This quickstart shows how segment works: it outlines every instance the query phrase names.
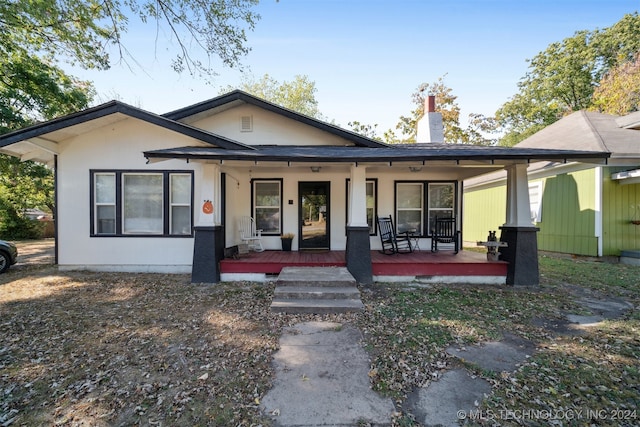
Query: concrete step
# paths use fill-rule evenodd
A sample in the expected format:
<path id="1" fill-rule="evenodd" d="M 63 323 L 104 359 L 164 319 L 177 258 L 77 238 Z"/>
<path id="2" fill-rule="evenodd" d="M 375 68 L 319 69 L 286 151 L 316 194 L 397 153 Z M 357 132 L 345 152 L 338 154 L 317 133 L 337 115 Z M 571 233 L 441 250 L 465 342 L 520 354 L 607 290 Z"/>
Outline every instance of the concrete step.
<path id="1" fill-rule="evenodd" d="M 317 314 L 350 312 L 363 310 L 364 307 L 360 299 L 360 294 L 354 278 L 345 267 L 284 267 L 276 281 L 273 300 L 270 311 L 294 314 L 301 313 L 312 313 Z"/>
<path id="2" fill-rule="evenodd" d="M 309 313 L 316 314 L 339 313 L 344 313 L 358 311 L 362 311 L 364 306 L 360 299 L 342 299 L 338 300 L 322 299 L 274 299 L 271 306 L 271 311 L 292 314 Z"/>
<path id="3" fill-rule="evenodd" d="M 358 289 L 354 286 L 344 287 L 308 286 L 276 286 L 274 293 L 274 298 L 281 299 L 336 299 L 357 299 L 361 297 Z"/>
<path id="4" fill-rule="evenodd" d="M 356 286 L 356 281 L 346 267 L 284 267 L 276 280 L 276 286 L 284 286 L 339 287 Z"/>

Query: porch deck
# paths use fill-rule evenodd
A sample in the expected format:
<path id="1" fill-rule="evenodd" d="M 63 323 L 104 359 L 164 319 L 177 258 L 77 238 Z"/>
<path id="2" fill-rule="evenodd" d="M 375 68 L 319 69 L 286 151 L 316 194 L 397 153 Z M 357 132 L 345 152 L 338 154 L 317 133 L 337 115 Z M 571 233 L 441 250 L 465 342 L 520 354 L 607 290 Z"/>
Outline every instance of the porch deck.
<path id="1" fill-rule="evenodd" d="M 371 251 L 372 271 L 375 278 L 380 281 L 397 280 L 405 280 L 413 278 L 433 278 L 439 280 L 443 278 L 459 278 L 462 282 L 504 283 L 507 272 L 507 262 L 502 261 L 492 262 L 487 261 L 486 254 L 469 251 L 462 251 L 455 255 L 450 251 L 443 251 L 436 253 L 428 251 L 417 251 L 405 254 L 385 255 L 377 251 Z M 250 274 L 255 273 L 269 275 L 278 275 L 283 267 L 346 266 L 345 251 L 329 251 L 315 252 L 295 251 L 291 252 L 275 251 L 265 251 L 260 253 L 253 252 L 241 256 L 237 259 L 228 258 L 221 261 L 219 270 L 223 274 Z"/>

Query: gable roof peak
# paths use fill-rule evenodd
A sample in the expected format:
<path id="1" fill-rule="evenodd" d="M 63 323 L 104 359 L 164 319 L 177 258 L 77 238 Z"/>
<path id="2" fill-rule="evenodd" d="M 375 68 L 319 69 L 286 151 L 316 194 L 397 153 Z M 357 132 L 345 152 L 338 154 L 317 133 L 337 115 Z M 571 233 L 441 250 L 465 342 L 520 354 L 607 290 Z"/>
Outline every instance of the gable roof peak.
<path id="1" fill-rule="evenodd" d="M 265 110 L 313 127 L 345 139 L 357 146 L 368 147 L 388 147 L 387 144 L 372 139 L 323 121 L 276 104 L 253 95 L 239 89 L 236 89 L 225 94 L 176 110 L 163 114 L 162 117 L 177 121 L 182 121 L 200 115 L 213 115 L 218 112 L 244 104 L 249 104 Z"/>

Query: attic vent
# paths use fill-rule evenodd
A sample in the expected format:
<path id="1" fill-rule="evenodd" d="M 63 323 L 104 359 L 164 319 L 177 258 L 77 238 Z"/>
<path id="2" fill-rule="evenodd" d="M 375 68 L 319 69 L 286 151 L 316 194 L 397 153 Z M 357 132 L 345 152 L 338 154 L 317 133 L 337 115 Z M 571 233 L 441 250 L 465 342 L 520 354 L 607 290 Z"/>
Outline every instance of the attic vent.
<path id="1" fill-rule="evenodd" d="M 241 119 L 240 131 L 243 132 L 252 132 L 253 128 L 253 125 L 252 116 L 242 116 Z"/>

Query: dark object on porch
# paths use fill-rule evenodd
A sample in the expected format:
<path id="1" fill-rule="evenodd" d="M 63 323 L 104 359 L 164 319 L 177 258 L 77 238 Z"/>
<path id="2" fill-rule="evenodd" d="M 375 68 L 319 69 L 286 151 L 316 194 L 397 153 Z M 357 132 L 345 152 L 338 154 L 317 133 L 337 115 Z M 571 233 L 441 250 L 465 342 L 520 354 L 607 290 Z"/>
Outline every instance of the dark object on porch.
<path id="1" fill-rule="evenodd" d="M 282 250 L 286 252 L 290 252 L 292 249 L 292 238 L 281 237 L 281 240 Z"/>
<path id="2" fill-rule="evenodd" d="M 382 249 L 381 253 L 389 255 L 397 253 L 408 253 L 413 252 L 413 248 L 411 244 L 411 238 L 408 231 L 398 234 L 395 229 L 391 215 L 388 217 L 376 217 L 380 234 Z"/>
<path id="3" fill-rule="evenodd" d="M 239 257 L 239 245 L 235 245 L 224 249 L 224 258 L 229 258 L 238 259 Z"/>
<path id="4" fill-rule="evenodd" d="M 459 231 L 456 230 L 456 220 L 452 217 L 446 218 L 436 218 L 432 235 L 431 244 L 431 252 L 438 252 L 438 244 L 453 244 L 454 253 L 457 254 L 459 250 Z"/>

